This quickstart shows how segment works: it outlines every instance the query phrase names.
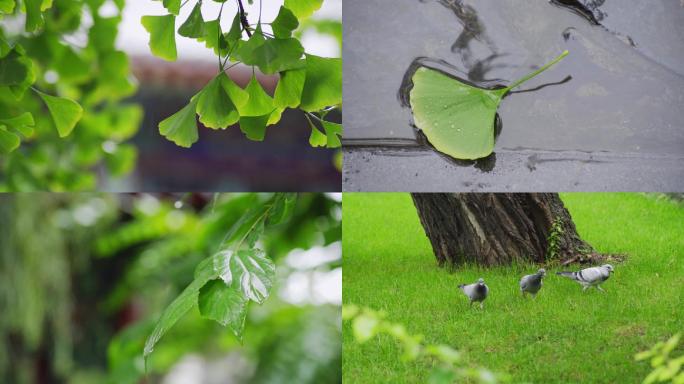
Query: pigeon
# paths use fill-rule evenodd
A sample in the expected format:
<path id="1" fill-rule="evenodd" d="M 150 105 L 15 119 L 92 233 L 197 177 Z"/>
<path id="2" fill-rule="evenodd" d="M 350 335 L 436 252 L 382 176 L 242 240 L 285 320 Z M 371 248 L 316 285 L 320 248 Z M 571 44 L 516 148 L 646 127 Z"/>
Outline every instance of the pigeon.
<path id="1" fill-rule="evenodd" d="M 542 281 L 546 274 L 545 269 L 542 268 L 535 274 L 526 275 L 522 277 L 519 283 L 521 292 L 524 297 L 526 293 L 532 294 L 533 299 L 542 287 L 543 282 Z"/>
<path id="2" fill-rule="evenodd" d="M 479 278 L 477 283 L 469 284 L 462 284 L 458 286 L 461 291 L 470 299 L 470 304 L 472 307 L 472 303 L 476 301 L 480 303 L 480 308 L 483 308 L 483 303 L 487 296 L 489 290 L 483 279 Z"/>
<path id="3" fill-rule="evenodd" d="M 583 286 L 583 291 L 593 286 L 599 290 L 605 292 L 599 285 L 606 281 L 610 276 L 613 271 L 613 266 L 609 264 L 605 264 L 605 265 L 583 269 L 577 272 L 569 272 L 565 271 L 556 273 L 558 275 L 566 277 L 576 281 Z"/>

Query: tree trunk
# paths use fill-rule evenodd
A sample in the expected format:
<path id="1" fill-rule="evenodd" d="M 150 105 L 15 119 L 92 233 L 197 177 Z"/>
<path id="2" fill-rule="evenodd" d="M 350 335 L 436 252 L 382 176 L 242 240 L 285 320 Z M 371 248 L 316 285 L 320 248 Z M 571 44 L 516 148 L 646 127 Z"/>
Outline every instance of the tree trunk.
<path id="1" fill-rule="evenodd" d="M 579 261 L 584 255 L 595 254 L 593 248 L 580 238 L 570 215 L 557 194 L 549 193 L 488 194 L 474 193 L 453 194 L 425 193 L 423 194 L 411 194 L 421 222 L 430 241 L 439 264 L 457 265 L 471 263 L 488 266 L 495 265 L 506 265 L 518 262 L 544 263 L 551 260 Z"/>

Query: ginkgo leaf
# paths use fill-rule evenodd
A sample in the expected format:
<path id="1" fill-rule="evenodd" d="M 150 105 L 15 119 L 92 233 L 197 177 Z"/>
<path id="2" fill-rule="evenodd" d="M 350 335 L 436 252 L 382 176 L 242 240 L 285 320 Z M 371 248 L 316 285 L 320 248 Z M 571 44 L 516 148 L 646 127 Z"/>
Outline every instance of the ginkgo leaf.
<path id="1" fill-rule="evenodd" d="M 223 37 L 220 26 L 218 20 L 212 20 L 204 23 L 204 33 L 203 37 L 196 39 L 201 42 L 204 42 L 206 47 L 213 50 L 215 54 L 219 54 L 219 46 L 220 48 L 220 54 L 222 55 L 226 54 L 228 46 L 226 41 Z"/>
<path id="2" fill-rule="evenodd" d="M 14 86 L 22 84 L 29 76 L 31 69 L 31 61 L 22 53 L 16 49 L 12 49 L 9 53 L 2 58 L 0 58 L 0 86 Z"/>
<path id="3" fill-rule="evenodd" d="M 321 147 L 327 145 L 327 136 L 319 130 L 311 120 L 309 120 L 309 124 L 311 129 L 311 133 L 309 138 L 309 142 L 312 147 Z"/>
<path id="4" fill-rule="evenodd" d="M 238 109 L 241 116 L 257 116 L 270 115 L 275 108 L 273 104 L 273 100 L 264 90 L 254 75 L 253 75 L 248 84 L 244 90 L 248 95 L 248 102 L 241 106 L 238 105 Z"/>
<path id="5" fill-rule="evenodd" d="M 300 109 L 311 112 L 320 110 L 328 106 L 336 105 L 342 103 L 342 60 L 338 58 L 325 58 L 307 54 L 306 57 L 306 76 L 301 98 Z"/>
<path id="6" fill-rule="evenodd" d="M 235 105 L 231 100 L 227 92 L 222 83 L 225 81 L 226 74 L 222 72 L 209 83 L 199 92 L 198 97 L 196 111 L 199 116 L 199 121 L 207 127 L 217 129 L 222 129 L 238 122 L 240 116 Z"/>
<path id="7" fill-rule="evenodd" d="M 271 112 L 267 121 L 267 126 L 273 125 L 279 122 L 281 118 L 285 108 L 281 108 L 277 107 Z"/>
<path id="8" fill-rule="evenodd" d="M 203 317 L 214 320 L 229 328 L 239 340 L 241 340 L 246 318 L 248 300 L 240 291 L 233 287 L 228 286 L 221 280 L 211 280 L 205 284 L 199 292 L 198 303 L 200 313 Z"/>
<path id="9" fill-rule="evenodd" d="M 322 6 L 323 0 L 284 0 L 284 6 L 289 9 L 300 19 L 304 19 L 310 16 Z"/>
<path id="10" fill-rule="evenodd" d="M 221 78 L 221 83 L 223 87 L 228 94 L 231 100 L 236 107 L 238 107 L 238 110 L 245 105 L 248 101 L 250 97 L 248 93 L 232 81 L 233 80 L 227 75 Z"/>
<path id="11" fill-rule="evenodd" d="M 341 124 L 334 123 L 326 121 L 322 121 L 322 124 L 326 132 L 327 144 L 327 148 L 337 148 L 341 146 L 340 138 L 343 133 L 343 129 Z"/>
<path id="12" fill-rule="evenodd" d="M 33 116 L 30 112 L 25 112 L 18 116 L 10 118 L 4 118 L 0 119 L 0 124 L 10 127 L 22 134 L 25 138 L 33 135 L 35 123 Z"/>
<path id="13" fill-rule="evenodd" d="M 245 134 L 248 139 L 256 141 L 263 141 L 265 134 L 266 127 L 268 123 L 271 113 L 260 116 L 241 116 L 239 121 L 241 131 Z"/>
<path id="14" fill-rule="evenodd" d="M 157 56 L 166 60 L 171 61 L 176 60 L 177 56 L 175 37 L 175 16 L 170 14 L 171 15 L 159 16 L 143 16 L 141 22 L 150 35 L 149 45 L 152 53 Z"/>
<path id="15" fill-rule="evenodd" d="M 179 13 L 181 5 L 181 0 L 163 0 L 163 6 L 172 14 L 177 16 Z"/>
<path id="16" fill-rule="evenodd" d="M 292 32 L 299 26 L 298 20 L 291 10 L 283 6 L 281 6 L 278 14 L 275 19 L 271 22 L 271 26 L 273 33 L 276 38 L 287 38 L 291 37 Z"/>
<path id="17" fill-rule="evenodd" d="M 192 144 L 198 140 L 198 133 L 196 121 L 196 113 L 197 97 L 193 97 L 189 104 L 176 113 L 159 123 L 159 130 L 161 134 L 181 147 L 189 148 Z"/>
<path id="18" fill-rule="evenodd" d="M 295 108 L 300 104 L 302 92 L 303 91 L 306 75 L 306 71 L 304 68 L 281 71 L 279 80 L 274 93 L 274 106 L 281 108 L 287 108 L 285 107 Z"/>
<path id="19" fill-rule="evenodd" d="M 201 11 L 201 2 L 198 2 L 195 6 L 190 14 L 184 23 L 179 27 L 178 32 L 181 36 L 192 38 L 198 38 L 204 36 L 204 22 Z"/>
<path id="20" fill-rule="evenodd" d="M 65 137 L 70 134 L 77 123 L 81 119 L 83 112 L 82 107 L 76 102 L 70 99 L 48 95 L 39 91 L 36 91 L 45 103 L 49 111 L 54 123 L 60 137 Z"/>
<path id="21" fill-rule="evenodd" d="M 7 154 L 13 151 L 20 146 L 20 138 L 15 134 L 6 130 L 6 126 L 0 124 L 0 153 Z"/>
<path id="22" fill-rule="evenodd" d="M 241 39 L 242 35 L 242 27 L 240 19 L 240 14 L 241 13 L 237 12 L 232 22 L 231 27 L 224 37 L 228 44 L 231 46 Z"/>
<path id="23" fill-rule="evenodd" d="M 509 91 L 542 72 L 565 57 L 569 52 L 565 51 L 549 63 L 505 88 L 493 89 L 483 89 L 466 84 L 435 70 L 424 67 L 418 68 L 412 78 L 413 86 L 410 92 L 410 102 L 415 124 L 425 135 L 429 141 L 437 150 L 455 158 L 472 160 L 490 156 L 494 147 L 494 127 L 496 111 L 504 95 Z"/>

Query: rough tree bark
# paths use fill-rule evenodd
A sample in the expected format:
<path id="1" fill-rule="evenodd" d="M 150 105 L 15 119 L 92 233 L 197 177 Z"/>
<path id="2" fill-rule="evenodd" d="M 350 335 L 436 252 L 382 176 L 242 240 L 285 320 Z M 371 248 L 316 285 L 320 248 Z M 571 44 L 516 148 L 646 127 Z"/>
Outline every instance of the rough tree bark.
<path id="1" fill-rule="evenodd" d="M 462 194 L 422 193 L 424 194 L 411 194 L 421 222 L 430 241 L 439 265 L 456 265 L 471 263 L 488 266 L 495 265 L 505 265 L 517 262 L 545 263 L 551 259 L 568 262 L 581 261 L 596 254 L 593 248 L 580 238 L 570 215 L 557 194 L 549 193 L 488 194 L 474 193 Z"/>

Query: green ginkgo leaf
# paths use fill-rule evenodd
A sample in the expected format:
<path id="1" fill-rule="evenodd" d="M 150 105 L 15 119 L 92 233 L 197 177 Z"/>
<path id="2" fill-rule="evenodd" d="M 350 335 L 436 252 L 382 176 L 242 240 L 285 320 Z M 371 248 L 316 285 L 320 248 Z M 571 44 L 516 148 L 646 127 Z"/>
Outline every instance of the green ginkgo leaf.
<path id="1" fill-rule="evenodd" d="M 20 133 L 25 137 L 29 137 L 33 135 L 34 131 L 35 122 L 33 116 L 30 112 L 26 112 L 22 114 L 11 118 L 4 118 L 0 119 L 0 125 L 4 125 L 12 128 Z"/>
<path id="2" fill-rule="evenodd" d="M 343 133 L 343 129 L 341 124 L 325 121 L 321 121 L 326 133 L 327 145 L 328 148 L 339 148 L 341 145 L 340 137 L 341 137 Z"/>
<path id="3" fill-rule="evenodd" d="M 289 9 L 300 19 L 304 19 L 310 16 L 322 6 L 323 0 L 284 0 L 284 6 Z"/>
<path id="4" fill-rule="evenodd" d="M 32 64 L 30 59 L 19 50 L 15 48 L 9 51 L 9 53 L 0 59 L 0 86 L 16 86 L 21 84 L 26 81 L 30 74 Z"/>
<path id="5" fill-rule="evenodd" d="M 19 136 L 13 133 L 6 130 L 6 126 L 0 124 L 0 153 L 7 154 L 13 151 L 20 146 L 20 140 Z"/>
<path id="6" fill-rule="evenodd" d="M 163 5 L 168 11 L 174 15 L 178 16 L 181 6 L 181 0 L 163 0 Z"/>
<path id="7" fill-rule="evenodd" d="M 224 72 L 220 72 L 211 82 L 206 85 L 198 95 L 196 111 L 199 116 L 199 121 L 207 127 L 215 129 L 223 129 L 238 122 L 240 116 L 236 108 L 223 84 L 227 76 Z"/>
<path id="8" fill-rule="evenodd" d="M 266 127 L 270 117 L 271 113 L 259 116 L 244 116 L 240 117 L 240 128 L 247 138 L 251 140 L 258 141 L 263 141 L 265 134 Z"/>
<path id="9" fill-rule="evenodd" d="M 342 60 L 339 58 L 326 58 L 308 54 L 306 56 L 306 76 L 301 98 L 300 109 L 311 112 L 320 110 L 325 107 L 335 105 L 342 103 Z"/>
<path id="10" fill-rule="evenodd" d="M 204 23 L 203 29 L 205 34 L 201 37 L 197 38 L 197 41 L 204 42 L 206 47 L 213 50 L 215 54 L 219 55 L 219 46 L 220 48 L 220 55 L 226 55 L 228 46 L 221 29 L 220 25 L 218 20 L 212 20 Z"/>
<path id="11" fill-rule="evenodd" d="M 279 80 L 274 93 L 274 106 L 281 108 L 296 108 L 300 103 L 306 76 L 306 68 L 299 68 L 281 72 Z"/>
<path id="12" fill-rule="evenodd" d="M 188 148 L 198 140 L 198 133 L 196 121 L 196 115 L 197 97 L 193 97 L 189 104 L 176 113 L 159 123 L 159 130 L 161 134 L 178 145 L 179 146 Z"/>
<path id="13" fill-rule="evenodd" d="M 260 25 L 258 25 L 254 33 L 247 42 L 241 44 L 233 56 L 233 60 L 242 62 L 247 65 L 256 66 L 265 74 L 272 74 L 278 72 L 302 67 L 305 63 L 300 60 L 304 52 L 304 50 L 299 40 L 292 38 L 265 38 Z"/>
<path id="14" fill-rule="evenodd" d="M 191 13 L 183 24 L 179 27 L 178 32 L 181 36 L 192 38 L 198 38 L 204 36 L 204 22 L 201 11 L 201 2 L 198 2 L 193 9 Z"/>
<path id="15" fill-rule="evenodd" d="M 309 124 L 311 129 L 311 133 L 309 138 L 309 142 L 312 147 L 322 147 L 327 146 L 327 142 L 328 140 L 326 134 L 322 133 L 310 119 Z"/>
<path id="16" fill-rule="evenodd" d="M 487 157 L 492 153 L 494 146 L 494 125 L 497 108 L 506 93 L 547 69 L 567 55 L 569 51 L 564 51 L 561 55 L 539 69 L 504 88 L 494 89 L 483 89 L 463 83 L 436 70 L 423 67 L 419 68 L 412 77 L 413 87 L 410 92 L 410 103 L 416 127 L 422 131 L 433 146 L 439 151 L 457 159 L 472 160 Z"/>
<path id="17" fill-rule="evenodd" d="M 27 32 L 31 32 L 35 31 L 43 26 L 44 22 L 43 13 L 42 15 L 41 8 L 42 0 L 25 0 L 25 6 L 26 16 L 25 29 Z"/>
<path id="18" fill-rule="evenodd" d="M 83 109 L 78 103 L 70 99 L 48 95 L 39 91 L 36 91 L 45 103 L 51 115 L 56 128 L 60 137 L 65 137 L 70 134 L 77 123 L 81 118 L 83 114 Z"/>
<path id="19" fill-rule="evenodd" d="M 175 37 L 175 16 L 170 14 L 163 16 L 142 16 L 141 23 L 150 35 L 149 45 L 152 53 L 157 56 L 166 60 L 171 61 L 176 60 L 177 56 Z"/>
<path id="20" fill-rule="evenodd" d="M 248 84 L 244 90 L 248 96 L 248 102 L 241 106 L 238 104 L 238 109 L 241 116 L 258 116 L 269 115 L 274 111 L 275 107 L 273 104 L 273 100 L 264 90 L 254 75 L 253 75 Z"/>
<path id="21" fill-rule="evenodd" d="M 287 38 L 291 37 L 292 31 L 296 29 L 299 25 L 298 19 L 293 13 L 292 11 L 284 7 L 282 5 L 276 18 L 272 21 L 271 26 L 274 36 L 278 38 Z"/>

